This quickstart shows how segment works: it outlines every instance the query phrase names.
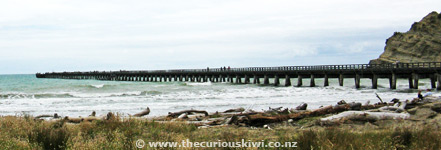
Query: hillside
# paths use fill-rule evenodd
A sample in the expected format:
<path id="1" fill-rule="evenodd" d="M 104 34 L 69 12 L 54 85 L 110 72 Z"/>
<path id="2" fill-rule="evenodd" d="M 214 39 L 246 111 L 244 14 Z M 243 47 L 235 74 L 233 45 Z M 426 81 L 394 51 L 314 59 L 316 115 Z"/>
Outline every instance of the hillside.
<path id="1" fill-rule="evenodd" d="M 422 62 L 441 62 L 441 14 L 434 11 L 427 15 L 420 21 L 413 24 L 409 31 L 404 33 L 396 32 L 389 38 L 386 41 L 386 45 L 384 51 L 379 58 L 370 61 L 370 64 L 375 64 L 392 63 L 397 61 L 405 63 Z"/>

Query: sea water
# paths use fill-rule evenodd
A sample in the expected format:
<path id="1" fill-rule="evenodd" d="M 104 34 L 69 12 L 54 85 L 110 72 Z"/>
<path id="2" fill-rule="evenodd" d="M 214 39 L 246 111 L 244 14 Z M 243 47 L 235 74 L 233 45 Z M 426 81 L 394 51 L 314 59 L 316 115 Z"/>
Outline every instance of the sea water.
<path id="1" fill-rule="evenodd" d="M 203 83 L 181 82 L 136 82 L 85 80 L 51 79 L 38 79 L 33 75 L 0 75 L 0 116 L 15 115 L 19 116 L 24 114 L 33 115 L 51 114 L 58 113 L 59 115 L 75 117 L 89 115 L 93 110 L 99 115 L 104 115 L 109 112 L 114 112 L 125 116 L 142 111 L 148 106 L 151 110 L 150 116 L 157 116 L 166 115 L 170 112 L 174 112 L 188 109 L 205 110 L 209 112 L 224 111 L 228 109 L 241 107 L 259 111 L 277 107 L 294 108 L 303 102 L 308 104 L 308 109 L 315 109 L 321 106 L 332 105 L 341 100 L 348 102 L 375 103 L 379 101 L 375 94 L 376 92 L 385 102 L 397 97 L 401 100 L 412 99 L 417 96 L 417 90 L 409 90 L 408 85 L 408 80 L 402 79 L 398 80 L 397 89 L 393 90 L 389 89 L 389 79 L 378 79 L 378 89 L 371 89 L 371 79 L 361 79 L 361 88 L 355 89 L 354 79 L 346 78 L 343 86 L 339 86 L 337 79 L 329 79 L 330 86 L 323 87 L 323 79 L 316 79 L 317 87 L 309 87 L 309 79 L 303 79 L 304 87 L 266 86 L 251 84 L 214 83 L 210 82 Z M 430 88 L 430 80 L 422 79 L 419 84 L 420 89 Z M 294 78 L 291 82 L 295 84 L 298 79 Z M 285 80 L 280 80 L 282 86 Z"/>

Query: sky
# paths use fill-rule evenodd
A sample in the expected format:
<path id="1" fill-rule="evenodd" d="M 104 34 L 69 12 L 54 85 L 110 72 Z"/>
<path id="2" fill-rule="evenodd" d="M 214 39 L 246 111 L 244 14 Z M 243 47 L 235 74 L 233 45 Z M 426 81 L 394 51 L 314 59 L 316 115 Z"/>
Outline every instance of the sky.
<path id="1" fill-rule="evenodd" d="M 419 21 L 432 11 L 440 12 L 441 0 L 275 0 L 166 0 L 160 1 L 144 0 L 3 0 L 0 3 L 0 74 L 30 74 L 40 72 L 65 71 L 94 71 L 180 69 L 213 68 L 226 66 L 237 67 L 255 67 L 344 64 L 364 64 L 377 57 L 384 51 L 385 41 L 396 32 L 406 32 L 414 22 Z"/>

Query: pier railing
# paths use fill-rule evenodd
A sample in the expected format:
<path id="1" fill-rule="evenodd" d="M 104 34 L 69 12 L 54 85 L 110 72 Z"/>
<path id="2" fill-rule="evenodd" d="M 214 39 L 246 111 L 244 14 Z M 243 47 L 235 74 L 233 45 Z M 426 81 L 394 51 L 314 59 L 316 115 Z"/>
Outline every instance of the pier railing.
<path id="1" fill-rule="evenodd" d="M 212 72 L 249 72 L 272 71 L 280 71 L 284 72 L 297 71 L 314 71 L 321 70 L 325 71 L 352 70 L 367 70 L 390 69 L 406 69 L 429 68 L 441 68 L 441 62 L 423 62 L 419 63 L 405 63 L 383 64 L 356 64 L 334 65 L 325 65 L 303 66 L 290 66 L 268 67 L 256 67 L 234 68 L 218 68 L 196 69 L 183 69 L 161 70 L 146 70 L 128 71 L 124 70 L 116 71 L 102 71 L 80 72 L 51 72 L 53 73 L 47 72 L 46 74 L 60 73 L 67 74 L 82 74 L 105 73 L 189 73 Z"/>

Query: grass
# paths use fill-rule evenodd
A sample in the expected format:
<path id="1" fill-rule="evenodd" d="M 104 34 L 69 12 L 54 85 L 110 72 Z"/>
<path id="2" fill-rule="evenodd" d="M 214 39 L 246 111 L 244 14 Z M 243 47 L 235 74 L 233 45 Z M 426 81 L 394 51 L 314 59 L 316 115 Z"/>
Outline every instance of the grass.
<path id="1" fill-rule="evenodd" d="M 27 116 L 21 117 L 8 116 L 4 117 L 0 117 L 0 147 L 3 149 L 63 149 L 138 149 L 134 144 L 139 138 L 147 142 L 152 141 L 161 141 L 180 142 L 187 139 L 200 142 L 207 141 L 237 142 L 242 140 L 242 139 L 259 142 L 263 140 L 265 143 L 272 142 L 297 142 L 297 149 L 343 149 L 341 150 L 357 149 L 441 149 L 441 133 L 439 127 L 428 124 L 421 126 L 393 126 L 385 128 L 377 128 L 373 129 L 365 126 L 358 127 L 348 126 L 314 127 L 303 129 L 293 126 L 287 126 L 271 129 L 273 130 L 230 126 L 200 129 L 193 125 L 178 122 L 162 123 L 152 121 L 136 119 L 122 119 L 118 117 L 111 120 L 89 122 L 85 122 L 78 124 L 69 124 L 58 121 L 45 121 L 35 120 L 31 117 Z M 255 148 L 230 148 L 233 149 L 257 149 Z M 153 149 L 146 146 L 144 149 Z M 270 148 L 259 148 L 262 149 L 272 149 Z"/>

